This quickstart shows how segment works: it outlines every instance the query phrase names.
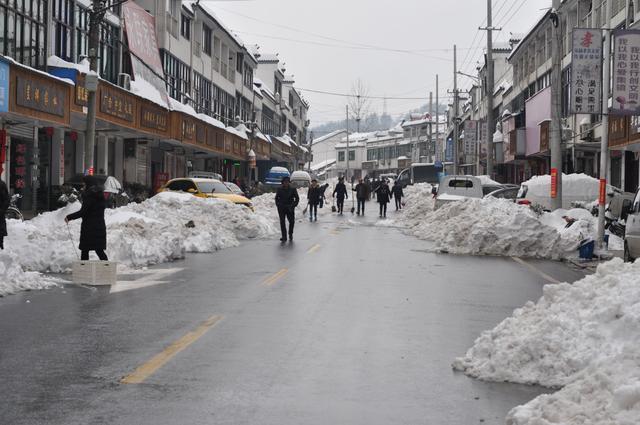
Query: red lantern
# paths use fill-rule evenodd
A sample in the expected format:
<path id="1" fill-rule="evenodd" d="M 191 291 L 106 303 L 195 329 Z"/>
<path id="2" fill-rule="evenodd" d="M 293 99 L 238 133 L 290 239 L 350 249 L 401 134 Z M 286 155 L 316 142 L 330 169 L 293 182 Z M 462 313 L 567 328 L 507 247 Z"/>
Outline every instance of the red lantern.
<path id="1" fill-rule="evenodd" d="M 45 129 L 45 133 L 47 137 L 51 138 L 53 135 L 54 131 L 53 127 L 46 127 Z"/>
<path id="2" fill-rule="evenodd" d="M 70 138 L 73 142 L 77 141 L 78 136 L 77 132 L 73 131 L 74 132 L 71 132 L 69 136 Z"/>

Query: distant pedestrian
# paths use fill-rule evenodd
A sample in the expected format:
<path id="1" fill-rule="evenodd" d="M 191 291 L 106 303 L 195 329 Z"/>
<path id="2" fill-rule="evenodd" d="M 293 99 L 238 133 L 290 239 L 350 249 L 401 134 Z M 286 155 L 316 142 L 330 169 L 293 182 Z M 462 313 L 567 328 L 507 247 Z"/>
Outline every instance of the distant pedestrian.
<path id="1" fill-rule="evenodd" d="M 401 184 L 397 181 L 396 181 L 393 186 L 392 191 L 392 196 L 395 200 L 396 211 L 401 210 L 402 208 L 402 199 L 404 196 L 402 184 Z"/>
<path id="2" fill-rule="evenodd" d="M 89 260 L 89 252 L 94 250 L 100 260 L 105 261 L 109 260 L 105 252 L 107 239 L 106 234 L 106 227 L 104 217 L 104 212 L 106 205 L 103 187 L 97 179 L 92 176 L 83 176 L 84 189 L 82 193 L 82 206 L 80 210 L 74 213 L 67 215 L 65 219 L 66 223 L 73 220 L 82 218 L 79 248 L 81 252 L 81 260 Z"/>
<path id="3" fill-rule="evenodd" d="M 338 212 L 341 216 L 343 214 L 344 202 L 348 197 L 346 186 L 344 183 L 344 177 L 340 177 L 338 182 L 333 192 L 333 197 L 337 198 L 337 204 Z"/>
<path id="4" fill-rule="evenodd" d="M 299 202 L 299 197 L 296 189 L 290 185 L 290 177 L 283 177 L 281 186 L 277 189 L 275 200 L 278 211 L 282 236 L 280 240 L 282 242 L 287 242 L 287 229 L 285 220 L 289 222 L 289 227 L 288 232 L 289 240 L 293 241 L 293 233 L 295 221 L 295 209 Z"/>
<path id="5" fill-rule="evenodd" d="M 391 193 L 388 184 L 386 180 L 382 180 L 377 190 L 376 196 L 380 207 L 380 218 L 386 217 L 387 207 L 387 203 L 390 203 Z"/>
<path id="6" fill-rule="evenodd" d="M 353 190 L 356 192 L 357 206 L 357 215 L 360 215 L 361 211 L 363 216 L 365 213 L 365 203 L 369 196 L 369 192 L 368 187 L 361 178 L 358 183 Z"/>
<path id="7" fill-rule="evenodd" d="M 367 201 L 369 201 L 371 199 L 372 189 L 372 183 L 370 178 L 367 174 L 367 176 L 365 176 L 364 182 L 367 187 L 368 191 Z"/>
<path id="8" fill-rule="evenodd" d="M 373 182 L 372 183 L 372 191 L 373 195 L 377 197 L 377 191 L 380 186 L 380 181 L 378 178 L 374 178 Z"/>
<path id="9" fill-rule="evenodd" d="M 329 184 L 327 183 L 323 184 L 325 185 L 320 186 L 320 192 L 321 194 L 319 207 L 322 208 L 323 208 L 326 197 L 325 193 L 327 188 L 329 187 Z"/>
<path id="10" fill-rule="evenodd" d="M 317 221 L 317 210 L 322 198 L 322 192 L 320 187 L 316 179 L 313 179 L 310 186 L 308 190 L 309 216 L 310 221 Z"/>
<path id="11" fill-rule="evenodd" d="M 7 186 L 4 181 L 0 180 L 0 250 L 4 250 L 4 238 L 8 235 L 7 230 L 6 217 L 5 219 L 6 212 L 10 205 L 10 198 Z"/>

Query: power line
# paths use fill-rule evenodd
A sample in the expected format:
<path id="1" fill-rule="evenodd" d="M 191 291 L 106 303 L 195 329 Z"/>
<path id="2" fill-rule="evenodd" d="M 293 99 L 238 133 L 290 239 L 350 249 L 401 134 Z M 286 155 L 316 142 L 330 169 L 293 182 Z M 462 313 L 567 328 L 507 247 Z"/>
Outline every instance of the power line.
<path id="1" fill-rule="evenodd" d="M 304 88 L 300 87 L 295 87 L 301 91 L 305 91 L 313 93 L 350 98 L 355 96 L 353 94 L 332 92 L 327 91 Z M 394 100 L 421 100 L 425 101 L 427 97 L 402 97 L 380 96 L 371 96 L 361 96 L 359 97 L 367 99 Z M 454 97 L 450 95 L 448 95 L 443 97 Z"/>

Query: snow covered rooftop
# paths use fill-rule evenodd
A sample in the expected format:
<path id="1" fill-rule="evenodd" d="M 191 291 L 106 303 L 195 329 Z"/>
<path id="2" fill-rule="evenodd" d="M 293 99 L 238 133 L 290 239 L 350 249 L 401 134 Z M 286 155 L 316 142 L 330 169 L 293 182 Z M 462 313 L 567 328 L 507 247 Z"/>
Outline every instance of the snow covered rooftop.
<path id="1" fill-rule="evenodd" d="M 328 159 L 317 164 L 311 166 L 311 170 L 313 171 L 317 171 L 323 169 L 336 163 L 336 158 L 331 158 L 333 159 Z"/>
<path id="2" fill-rule="evenodd" d="M 341 130 L 336 130 L 332 132 L 313 140 L 314 145 L 318 143 L 324 142 L 324 141 L 335 137 L 343 133 L 347 134 L 346 133 L 346 129 L 339 129 Z"/>

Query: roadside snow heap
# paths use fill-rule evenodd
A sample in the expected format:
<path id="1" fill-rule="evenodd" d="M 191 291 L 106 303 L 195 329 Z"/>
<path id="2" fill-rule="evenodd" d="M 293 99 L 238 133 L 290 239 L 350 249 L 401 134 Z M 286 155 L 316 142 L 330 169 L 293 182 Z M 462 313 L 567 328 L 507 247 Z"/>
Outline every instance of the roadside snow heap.
<path id="1" fill-rule="evenodd" d="M 161 193 L 140 204 L 132 204 L 113 210 L 106 210 L 105 215 L 107 227 L 107 253 L 110 259 L 131 267 L 140 267 L 170 261 L 184 257 L 185 252 L 210 252 L 238 245 L 239 240 L 267 237 L 275 232 L 273 220 L 260 212 L 254 213 L 244 207 L 223 200 L 198 198 L 188 194 Z M 6 261 L 0 256 L 0 262 L 5 263 L 5 271 L 0 270 L 0 294 L 12 292 L 19 289 L 46 287 L 46 277 L 28 274 L 28 279 L 21 277 L 19 270 L 42 272 L 67 272 L 79 254 L 77 250 L 81 220 L 72 221 L 67 229 L 63 218 L 80 207 L 79 202 L 55 211 L 44 213 L 31 220 L 21 222 L 13 220 L 8 221 L 8 235 L 4 244 L 11 253 L 12 261 Z"/>
<path id="2" fill-rule="evenodd" d="M 640 261 L 633 264 L 625 264 L 618 258 L 600 266 L 595 273 L 573 284 L 545 285 L 542 298 L 536 303 L 529 302 L 492 330 L 483 332 L 465 356 L 455 360 L 452 366 L 470 376 L 490 381 L 536 384 L 552 388 L 563 388 L 553 394 L 541 395 L 527 404 L 513 409 L 506 418 L 508 425 L 601 425 L 630 425 L 640 423 Z"/>
<path id="3" fill-rule="evenodd" d="M 503 199 L 470 199 L 449 203 L 434 211 L 434 203 L 431 193 L 431 186 L 426 183 L 407 188 L 406 208 L 399 221 L 411 235 L 435 242 L 438 248 L 456 254 L 519 256 L 555 259 L 559 259 L 576 256 L 579 243 L 591 235 L 593 224 L 591 218 L 585 219 L 584 213 L 589 214 L 586 210 L 557 211 L 546 223 L 529 208 Z M 562 218 L 563 214 L 578 220 L 570 227 L 565 229 L 566 222 Z"/>

